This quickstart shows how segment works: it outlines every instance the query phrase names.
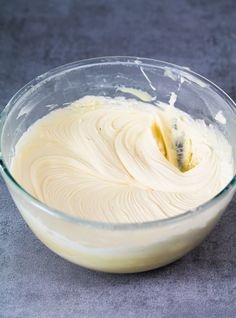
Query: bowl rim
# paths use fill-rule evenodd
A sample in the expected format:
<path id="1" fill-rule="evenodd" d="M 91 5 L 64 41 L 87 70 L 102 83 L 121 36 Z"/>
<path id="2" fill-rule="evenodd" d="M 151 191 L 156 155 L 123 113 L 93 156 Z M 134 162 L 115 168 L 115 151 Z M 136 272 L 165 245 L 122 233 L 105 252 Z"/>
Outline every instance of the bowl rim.
<path id="1" fill-rule="evenodd" d="M 2 134 L 6 120 L 9 114 L 14 108 L 17 101 L 24 97 L 34 89 L 43 84 L 43 82 L 47 81 L 51 78 L 58 75 L 63 72 L 67 72 L 77 68 L 81 68 L 105 64 L 137 64 L 143 67 L 148 66 L 160 68 L 169 68 L 180 73 L 181 75 L 188 74 L 195 80 L 200 81 L 213 89 L 228 103 L 228 104 L 236 116 L 236 103 L 221 88 L 203 76 L 193 71 L 189 68 L 160 60 L 155 59 L 130 56 L 107 56 L 103 57 L 99 57 L 79 60 L 56 67 L 36 77 L 25 85 L 14 94 L 0 114 L 0 170 L 5 181 L 9 181 L 17 192 L 24 196 L 24 199 L 36 206 L 42 211 L 48 214 L 68 222 L 97 228 L 101 228 L 109 230 L 129 230 L 144 229 L 172 224 L 190 217 L 201 213 L 224 197 L 229 191 L 236 187 L 236 174 L 230 181 L 219 193 L 209 200 L 195 208 L 175 216 L 164 219 L 155 220 L 139 223 L 109 223 L 86 219 L 69 215 L 59 210 L 50 207 L 33 196 L 28 192 L 15 180 L 7 166 L 1 153 L 3 134 Z"/>

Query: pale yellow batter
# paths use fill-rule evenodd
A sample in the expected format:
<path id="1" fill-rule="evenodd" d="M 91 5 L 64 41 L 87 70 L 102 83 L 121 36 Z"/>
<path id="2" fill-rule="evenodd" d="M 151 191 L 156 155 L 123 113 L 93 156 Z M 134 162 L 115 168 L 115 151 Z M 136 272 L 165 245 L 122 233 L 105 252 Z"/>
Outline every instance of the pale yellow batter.
<path id="1" fill-rule="evenodd" d="M 212 126 L 207 126 L 204 121 L 196 120 L 172 106 L 165 105 L 161 108 L 131 99 L 87 96 L 63 109 L 53 111 L 30 127 L 17 144 L 11 168 L 12 174 L 21 185 L 34 196 L 51 207 L 81 218 L 107 222 L 142 222 L 171 217 L 195 208 L 213 197 L 231 180 L 234 172 L 231 146 L 220 132 Z"/>

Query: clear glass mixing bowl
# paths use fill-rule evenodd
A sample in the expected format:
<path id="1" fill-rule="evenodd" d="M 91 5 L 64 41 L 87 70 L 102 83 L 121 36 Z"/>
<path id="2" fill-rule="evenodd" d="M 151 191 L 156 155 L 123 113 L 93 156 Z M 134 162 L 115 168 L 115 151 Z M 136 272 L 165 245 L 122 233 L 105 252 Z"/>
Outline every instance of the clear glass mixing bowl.
<path id="1" fill-rule="evenodd" d="M 56 68 L 38 77 L 25 86 L 13 96 L 1 114 L 0 129 L 1 137 L 0 148 L 0 170 L 15 203 L 25 220 L 37 237 L 52 250 L 66 259 L 77 264 L 93 269 L 110 272 L 137 272 L 157 268 L 176 260 L 191 250 L 203 240 L 216 224 L 233 195 L 236 181 L 235 176 L 227 186 L 216 196 L 206 203 L 193 210 L 178 216 L 159 221 L 145 222 L 141 224 L 110 224 L 86 220 L 70 216 L 60 211 L 50 208 L 30 195 L 15 180 L 10 171 L 10 166 L 16 143 L 22 135 L 34 122 L 54 109 L 65 107 L 70 103 L 86 95 L 121 96 L 136 98 L 117 89 L 120 85 L 143 90 L 163 102 L 168 102 L 173 91 L 177 94 L 176 106 L 194 117 L 203 119 L 208 123 L 214 123 L 223 133 L 234 148 L 234 158 L 236 146 L 235 131 L 236 114 L 234 102 L 219 88 L 208 80 L 186 68 L 155 60 L 142 58 L 128 57 L 107 57 L 86 60 L 73 63 Z M 218 121 L 214 118 L 220 110 L 226 121 Z"/>

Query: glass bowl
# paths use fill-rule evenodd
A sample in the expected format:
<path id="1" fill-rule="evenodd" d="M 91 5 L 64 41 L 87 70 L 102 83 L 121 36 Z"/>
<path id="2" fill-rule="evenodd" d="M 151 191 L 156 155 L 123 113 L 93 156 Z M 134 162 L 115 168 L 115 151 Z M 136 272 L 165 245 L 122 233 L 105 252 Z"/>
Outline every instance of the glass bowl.
<path id="1" fill-rule="evenodd" d="M 50 208 L 26 192 L 10 173 L 10 166 L 16 144 L 20 137 L 34 122 L 54 109 L 65 107 L 70 103 L 86 95 L 119 96 L 138 98 L 120 90 L 120 86 L 138 89 L 146 92 L 160 101 L 168 103 L 171 95 L 177 97 L 175 104 L 178 108 L 188 113 L 193 117 L 203 119 L 208 123 L 212 123 L 218 127 L 226 137 L 233 147 L 235 160 L 236 141 L 235 136 L 235 125 L 236 115 L 234 102 L 218 87 L 206 79 L 187 68 L 151 59 L 131 57 L 105 57 L 79 61 L 56 68 L 34 79 L 14 95 L 1 114 L 0 129 L 1 137 L 0 148 L 0 170 L 15 203 L 28 225 L 39 239 L 53 251 L 69 261 L 88 268 L 107 272 L 124 273 L 145 271 L 163 266 L 178 259 L 198 245 L 214 227 L 234 194 L 236 180 L 235 176 L 231 181 L 222 191 L 209 201 L 195 209 L 175 217 L 143 223 L 114 224 L 92 221 L 70 216 L 60 211 Z"/>

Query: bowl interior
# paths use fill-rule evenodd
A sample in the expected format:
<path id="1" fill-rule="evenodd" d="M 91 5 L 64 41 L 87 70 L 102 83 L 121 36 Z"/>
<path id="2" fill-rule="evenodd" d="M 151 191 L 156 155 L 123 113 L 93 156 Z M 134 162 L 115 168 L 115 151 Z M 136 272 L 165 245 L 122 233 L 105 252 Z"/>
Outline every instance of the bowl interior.
<path id="1" fill-rule="evenodd" d="M 223 133 L 236 150 L 236 141 L 234 135 L 236 114 L 234 102 L 221 90 L 209 81 L 185 68 L 176 66 L 168 63 L 153 60 L 127 57 L 113 57 L 93 59 L 74 63 L 60 67 L 38 77 L 20 90 L 10 101 L 2 114 L 2 123 L 1 146 L 2 157 L 6 168 L 10 169 L 11 160 L 14 155 L 15 145 L 24 132 L 38 119 L 55 109 L 65 107 L 72 102 L 86 95 L 98 95 L 116 97 L 139 98 L 129 93 L 120 91 L 119 87 L 133 88 L 147 92 L 154 99 L 150 102 L 158 106 L 158 102 L 169 103 L 171 97 L 176 99 L 175 106 L 191 115 L 195 118 L 204 119 L 206 123 L 216 125 Z M 223 121 L 216 120 L 219 113 L 223 116 Z M 236 160 L 236 154 L 234 150 L 234 159 Z"/>

